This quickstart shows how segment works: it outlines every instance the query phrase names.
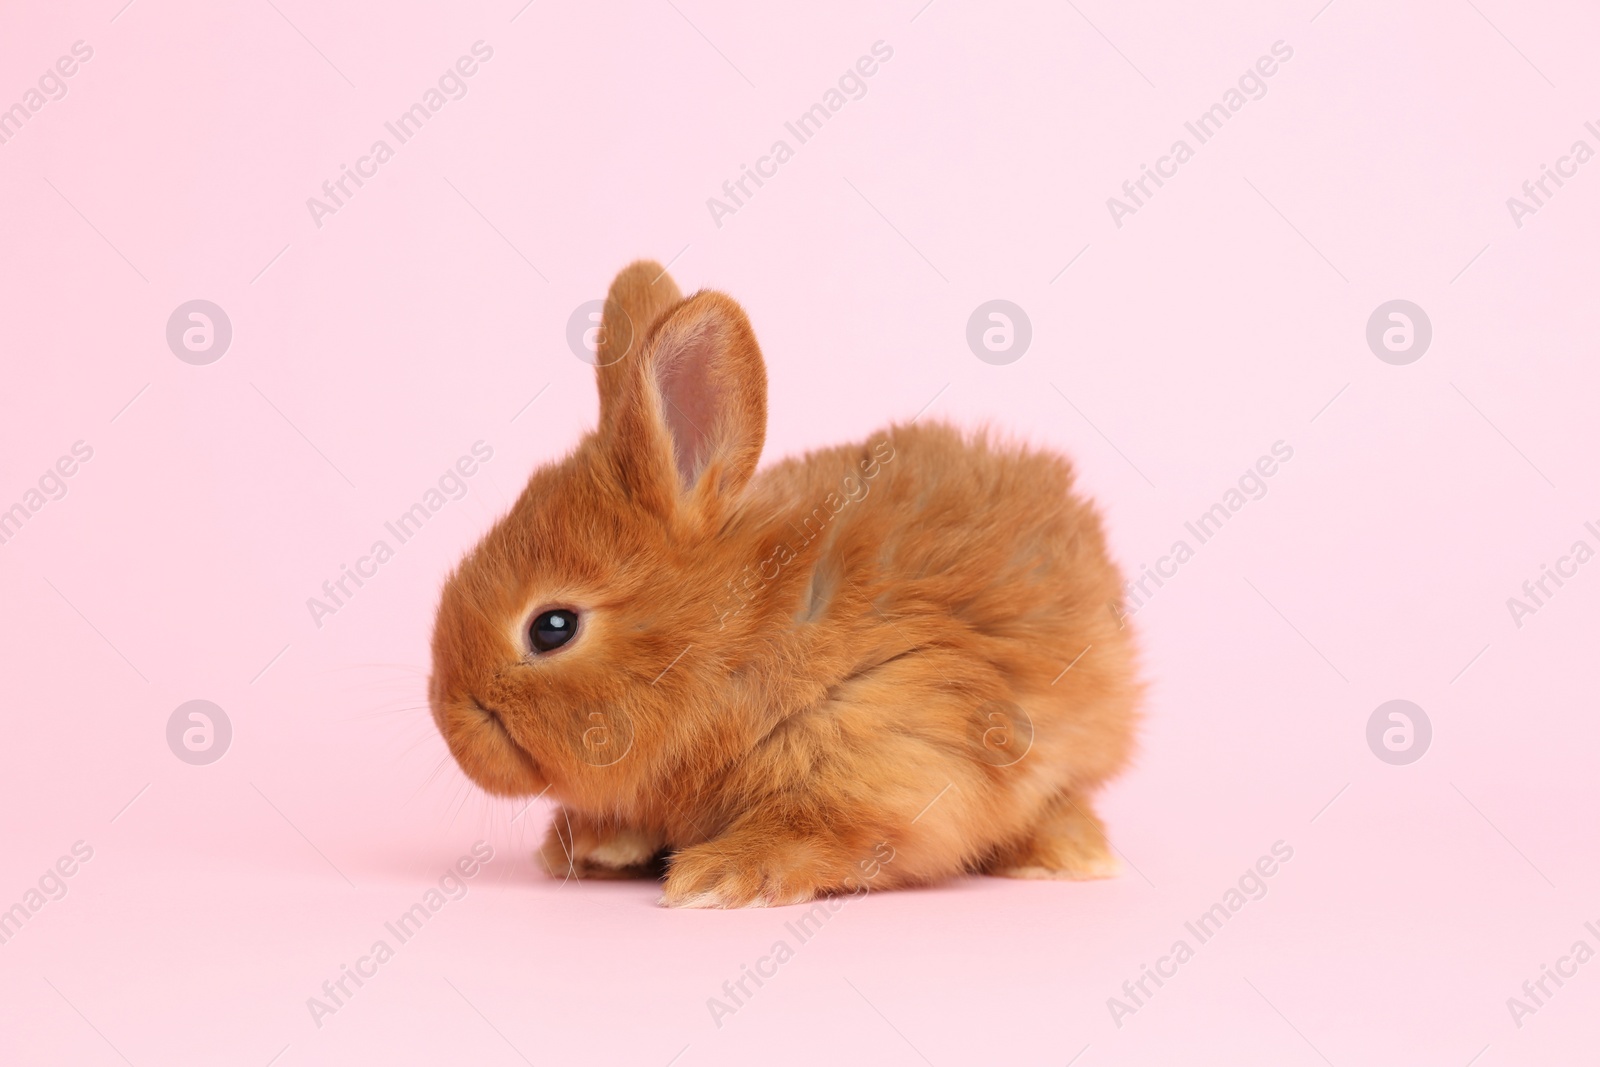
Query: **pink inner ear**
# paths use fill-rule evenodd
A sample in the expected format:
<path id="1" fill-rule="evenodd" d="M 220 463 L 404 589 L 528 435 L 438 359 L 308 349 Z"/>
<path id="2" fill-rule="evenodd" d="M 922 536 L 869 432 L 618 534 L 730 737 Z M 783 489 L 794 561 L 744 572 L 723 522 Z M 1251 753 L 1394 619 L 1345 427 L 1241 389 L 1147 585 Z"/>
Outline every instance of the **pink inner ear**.
<path id="1" fill-rule="evenodd" d="M 665 420 L 673 441 L 674 456 L 685 487 L 692 487 L 700 470 L 709 458 L 717 421 L 724 399 L 713 380 L 712 368 L 716 346 L 716 327 L 709 323 L 702 323 L 677 346 L 668 365 L 662 366 L 660 384 Z"/>

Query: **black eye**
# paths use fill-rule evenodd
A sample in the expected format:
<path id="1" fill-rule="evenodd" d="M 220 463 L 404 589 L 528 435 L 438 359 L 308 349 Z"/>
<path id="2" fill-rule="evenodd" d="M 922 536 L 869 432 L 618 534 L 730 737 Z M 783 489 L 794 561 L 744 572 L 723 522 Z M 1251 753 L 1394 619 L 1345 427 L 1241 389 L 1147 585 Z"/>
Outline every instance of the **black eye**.
<path id="1" fill-rule="evenodd" d="M 545 611 L 534 618 L 529 631 L 532 647 L 537 652 L 547 652 L 560 647 L 569 641 L 576 632 L 578 619 L 577 613 L 564 609 Z"/>

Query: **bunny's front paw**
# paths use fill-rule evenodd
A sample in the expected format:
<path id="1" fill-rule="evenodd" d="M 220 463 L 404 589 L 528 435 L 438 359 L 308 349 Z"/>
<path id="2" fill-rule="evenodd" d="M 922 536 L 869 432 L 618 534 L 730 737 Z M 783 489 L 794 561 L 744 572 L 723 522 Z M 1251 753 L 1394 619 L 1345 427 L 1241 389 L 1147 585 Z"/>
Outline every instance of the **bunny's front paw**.
<path id="1" fill-rule="evenodd" d="M 671 859 L 660 903 L 670 907 L 697 908 L 733 908 L 778 906 L 808 902 L 828 887 L 818 851 L 800 842 L 775 843 L 763 846 L 744 840 L 722 838 L 684 849 Z"/>

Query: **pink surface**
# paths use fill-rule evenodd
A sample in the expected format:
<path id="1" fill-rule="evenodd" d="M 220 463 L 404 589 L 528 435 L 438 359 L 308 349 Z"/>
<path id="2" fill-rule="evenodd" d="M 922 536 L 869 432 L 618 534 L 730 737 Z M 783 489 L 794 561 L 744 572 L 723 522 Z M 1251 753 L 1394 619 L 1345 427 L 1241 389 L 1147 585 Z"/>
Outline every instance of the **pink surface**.
<path id="1" fill-rule="evenodd" d="M 1600 563 L 1561 562 L 1578 540 L 1600 549 L 1594 238 L 1600 218 L 1600 163 L 1571 156 L 1576 140 L 1600 150 L 1595 11 L 1581 4 L 1331 2 L 1184 5 L 903 3 L 770 8 L 722 3 L 378 5 L 20 0 L 0 12 L 0 107 L 23 106 L 0 147 L 0 506 L 27 513 L 0 548 L 0 650 L 7 742 L 0 751 L 0 904 L 28 914 L 0 948 L 0 1063 L 600 1063 L 1553 1064 L 1593 1054 L 1600 970 L 1574 943 L 1600 951 L 1595 623 Z M 990 423 L 1074 455 L 1126 567 L 1175 571 L 1137 613 L 1153 687 L 1141 760 L 1104 798 L 1127 874 L 1100 884 L 964 882 L 849 902 L 804 943 L 788 928 L 800 911 L 666 912 L 649 884 L 551 883 L 530 862 L 549 809 L 486 800 L 448 762 L 422 704 L 432 606 L 443 574 L 542 462 L 562 453 L 595 418 L 592 371 L 567 348 L 568 317 L 639 255 L 668 260 L 683 287 L 720 286 L 747 305 L 772 368 L 770 457 L 866 434 L 893 416 Z M 968 349 L 967 318 L 991 298 L 1024 308 L 1033 338 L 1022 358 L 996 366 Z M 1398 298 L 1426 311 L 1433 341 L 1414 363 L 1380 361 L 1365 337 L 1374 308 Z M 1396 698 L 1424 708 L 1433 736 L 1422 759 L 1393 766 L 1368 747 L 1368 718 Z M 221 760 L 194 766 L 168 748 L 168 718 L 191 699 L 222 707 L 233 733 Z M 192 299 L 224 308 L 233 334 L 223 358 L 197 366 L 168 348 L 168 317 Z M 1186 529 L 1279 441 L 1293 453 L 1203 546 Z M 493 453 L 403 546 L 385 531 L 479 441 Z M 893 51 L 804 145 L 785 130 L 881 40 Z M 403 945 L 387 929 L 481 840 L 494 852 Z M 403 145 L 386 129 L 481 41 L 492 51 Z M 1208 140 L 1186 130 L 1281 41 L 1291 52 Z M 395 552 L 331 615 L 306 606 L 382 538 Z M 782 138 L 794 152 L 729 215 L 706 206 Z M 708 1005 L 783 940 L 794 953 L 729 1016 Z M 371 175 L 330 214 L 306 201 L 358 163 Z M 316 1018 L 307 1000 L 358 963 L 373 975 Z M 1227 894 L 1278 841 L 1291 858 L 1238 897 Z M 1185 925 L 1230 899 L 1240 906 L 1203 945 Z M 1144 164 L 1169 172 L 1133 201 L 1121 188 Z M 1547 565 L 1568 571 L 1536 604 L 1522 591 Z M 1144 964 L 1171 975 L 1134 999 Z M 1533 201 L 1542 164 L 1568 172 Z M 1160 563 L 1181 538 L 1193 558 Z"/>

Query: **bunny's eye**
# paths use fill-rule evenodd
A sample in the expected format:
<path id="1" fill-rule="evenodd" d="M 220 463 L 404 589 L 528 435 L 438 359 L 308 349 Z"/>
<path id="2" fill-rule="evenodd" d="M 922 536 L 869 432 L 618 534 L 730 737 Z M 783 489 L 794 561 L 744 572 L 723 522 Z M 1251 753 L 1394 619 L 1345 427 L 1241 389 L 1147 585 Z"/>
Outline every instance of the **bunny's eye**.
<path id="1" fill-rule="evenodd" d="M 535 652 L 548 652 L 560 647 L 568 642 L 576 632 L 579 617 L 575 612 L 564 609 L 557 609 L 543 612 L 536 616 L 530 625 L 529 634 L 531 645 Z"/>

